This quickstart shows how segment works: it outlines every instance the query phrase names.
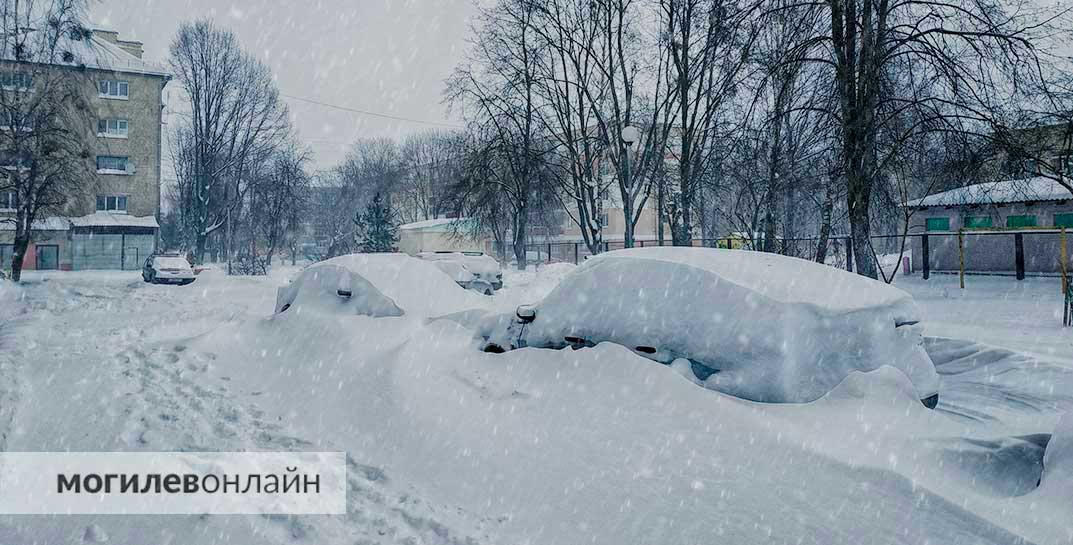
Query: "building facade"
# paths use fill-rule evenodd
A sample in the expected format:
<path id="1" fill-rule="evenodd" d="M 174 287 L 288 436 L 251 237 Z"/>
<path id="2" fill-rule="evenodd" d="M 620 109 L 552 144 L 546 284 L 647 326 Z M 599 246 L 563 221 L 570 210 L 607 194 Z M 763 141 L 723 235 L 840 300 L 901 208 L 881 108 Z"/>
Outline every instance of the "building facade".
<path id="1" fill-rule="evenodd" d="M 77 69 L 84 82 L 85 98 L 92 124 L 84 130 L 90 152 L 87 167 L 92 176 L 80 194 L 70 195 L 65 209 L 51 211 L 35 223 L 32 241 L 23 262 L 24 270 L 140 269 L 144 259 L 156 250 L 159 230 L 163 110 L 163 91 L 170 77 L 164 68 L 142 59 L 143 51 L 141 42 L 120 40 L 117 31 L 93 30 L 91 35 L 76 44 Z M 10 267 L 14 233 L 11 223 L 0 223 L 0 268 Z M 17 197 L 10 192 L 0 192 L 0 215 L 13 215 Z M 76 70 L 69 66 L 57 66 L 55 70 Z"/>

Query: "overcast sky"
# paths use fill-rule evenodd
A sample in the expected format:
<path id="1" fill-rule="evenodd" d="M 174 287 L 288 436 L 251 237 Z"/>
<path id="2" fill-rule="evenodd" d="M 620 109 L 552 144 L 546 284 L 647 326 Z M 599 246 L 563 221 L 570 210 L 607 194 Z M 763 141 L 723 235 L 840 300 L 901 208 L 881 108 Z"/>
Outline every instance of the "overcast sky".
<path id="1" fill-rule="evenodd" d="M 270 65 L 284 94 L 340 106 L 433 122 L 450 122 L 441 101 L 443 81 L 463 54 L 472 7 L 470 0 L 249 0 L 229 3 L 217 0 L 91 0 L 91 22 L 94 27 L 117 30 L 122 38 L 145 42 L 145 58 L 165 62 L 170 43 L 180 22 L 205 16 L 237 33 L 242 46 Z M 435 126 L 373 117 L 286 98 L 302 140 L 313 150 L 318 168 L 338 163 L 352 140 L 365 136 L 400 136 Z M 174 101 L 179 95 L 172 81 L 164 99 Z"/>

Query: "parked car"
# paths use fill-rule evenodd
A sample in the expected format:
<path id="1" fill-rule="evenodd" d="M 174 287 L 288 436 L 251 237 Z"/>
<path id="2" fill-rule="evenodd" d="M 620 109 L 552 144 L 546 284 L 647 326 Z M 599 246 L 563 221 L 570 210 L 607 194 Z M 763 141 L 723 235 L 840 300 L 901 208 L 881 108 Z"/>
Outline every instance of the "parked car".
<path id="1" fill-rule="evenodd" d="M 558 349 L 588 347 L 605 341 L 619 344 L 646 358 L 668 365 L 684 359 L 702 385 L 746 399 L 765 402 L 808 402 L 823 396 L 854 371 L 871 371 L 883 365 L 893 366 L 908 376 L 923 403 L 933 409 L 938 402 L 939 378 L 925 349 L 912 297 L 900 289 L 843 270 L 801 259 L 753 251 L 662 247 L 612 251 L 591 258 L 566 277 L 540 304 L 519 306 L 514 314 L 487 315 L 478 323 L 476 336 L 483 351 L 496 353 L 527 347 Z"/>
<path id="2" fill-rule="evenodd" d="M 486 295 L 493 295 L 495 290 L 491 283 L 479 277 L 473 273 L 463 264 L 457 261 L 449 260 L 437 260 L 432 262 L 432 264 L 449 276 L 461 287 Z"/>
<path id="3" fill-rule="evenodd" d="M 503 285 L 503 276 L 501 267 L 498 261 L 482 252 L 476 251 L 436 251 L 434 252 L 423 252 L 417 255 L 424 260 L 437 262 L 450 261 L 462 264 L 478 280 L 488 283 L 495 290 L 501 289 Z"/>
<path id="4" fill-rule="evenodd" d="M 179 254 L 159 254 L 148 257 L 143 266 L 142 274 L 144 282 L 151 283 L 175 283 L 186 285 L 194 282 L 196 277 L 195 272 L 188 261 Z"/>
<path id="5" fill-rule="evenodd" d="M 339 315 L 360 315 L 376 317 L 418 316 L 429 318 L 485 307 L 489 301 L 484 297 L 461 288 L 433 263 L 402 254 L 386 254 L 354 254 L 337 257 L 308 266 L 286 285 L 278 289 L 275 313 L 290 315 L 330 314 Z"/>

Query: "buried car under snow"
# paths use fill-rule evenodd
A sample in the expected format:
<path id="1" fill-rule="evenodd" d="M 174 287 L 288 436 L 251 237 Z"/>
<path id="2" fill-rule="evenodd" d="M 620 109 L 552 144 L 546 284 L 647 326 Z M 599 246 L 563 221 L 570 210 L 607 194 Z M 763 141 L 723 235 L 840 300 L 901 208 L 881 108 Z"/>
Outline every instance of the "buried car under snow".
<path id="1" fill-rule="evenodd" d="M 521 305 L 514 315 L 487 315 L 477 326 L 477 337 L 484 352 L 501 352 L 524 347 L 557 348 L 590 346 L 606 341 L 622 345 L 641 355 L 665 364 L 687 359 L 696 377 L 707 387 L 750 400 L 768 402 L 809 402 L 824 395 L 854 371 L 869 371 L 888 364 L 907 374 L 923 403 L 932 409 L 938 402 L 939 378 L 925 348 L 911 296 L 897 288 L 845 271 L 809 261 L 761 252 L 699 248 L 643 248 L 614 251 L 593 257 L 568 276 L 538 305 Z"/>
<path id="2" fill-rule="evenodd" d="M 461 287 L 432 263 L 402 254 L 353 254 L 336 257 L 307 267 L 287 285 L 278 289 L 275 313 L 298 313 L 307 311 L 384 317 L 410 315 L 427 317 L 448 314 L 481 307 L 486 304 L 484 297 Z"/>

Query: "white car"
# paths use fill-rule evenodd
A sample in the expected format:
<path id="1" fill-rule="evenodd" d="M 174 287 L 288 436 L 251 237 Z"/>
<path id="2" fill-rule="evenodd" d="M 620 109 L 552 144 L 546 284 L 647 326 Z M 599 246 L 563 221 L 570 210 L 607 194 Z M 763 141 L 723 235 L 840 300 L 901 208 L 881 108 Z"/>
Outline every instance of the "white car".
<path id="1" fill-rule="evenodd" d="M 177 254 L 162 254 L 148 257 L 144 264 L 142 272 L 143 280 L 148 283 L 175 283 L 186 285 L 195 281 L 196 277 L 195 272 L 188 261 L 183 257 Z"/>
<path id="2" fill-rule="evenodd" d="M 923 403 L 933 409 L 938 402 L 939 378 L 925 349 L 912 297 L 900 289 L 842 270 L 805 260 L 753 251 L 663 247 L 620 250 L 594 256 L 565 278 L 539 305 L 521 305 L 514 314 L 485 316 L 477 325 L 477 340 L 485 352 L 502 352 L 525 347 L 560 348 L 591 346 L 604 341 L 619 344 L 657 362 L 691 369 L 697 381 L 710 388 L 757 402 L 808 402 L 823 396 L 854 371 L 870 371 L 886 364 L 907 374 Z"/>
<path id="3" fill-rule="evenodd" d="M 352 254 L 334 258 L 311 265 L 298 274 L 289 284 L 278 289 L 275 312 L 291 314 L 309 313 L 352 314 L 379 317 L 401 316 L 408 315 L 429 318 L 487 306 L 487 298 L 463 289 L 434 264 L 402 254 Z"/>
<path id="4" fill-rule="evenodd" d="M 438 262 L 448 261 L 460 263 L 478 280 L 489 283 L 495 291 L 503 287 L 503 276 L 501 266 L 497 260 L 479 251 L 437 251 L 435 252 L 423 252 L 417 255 L 423 260 Z"/>

